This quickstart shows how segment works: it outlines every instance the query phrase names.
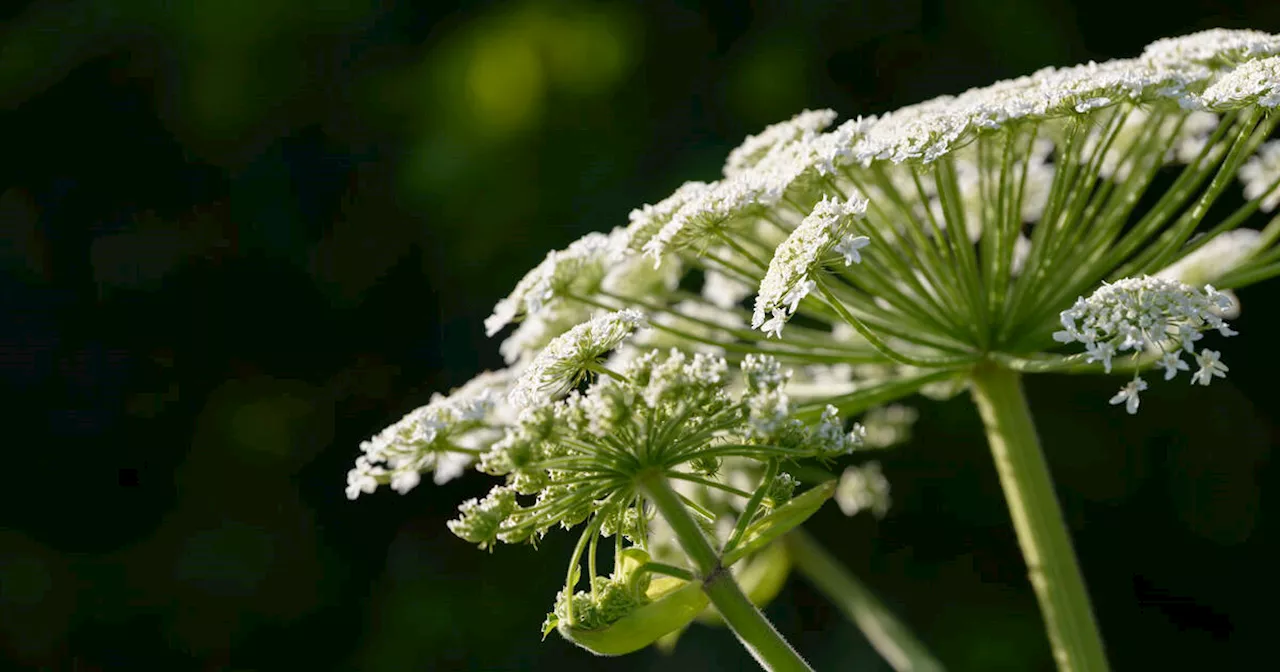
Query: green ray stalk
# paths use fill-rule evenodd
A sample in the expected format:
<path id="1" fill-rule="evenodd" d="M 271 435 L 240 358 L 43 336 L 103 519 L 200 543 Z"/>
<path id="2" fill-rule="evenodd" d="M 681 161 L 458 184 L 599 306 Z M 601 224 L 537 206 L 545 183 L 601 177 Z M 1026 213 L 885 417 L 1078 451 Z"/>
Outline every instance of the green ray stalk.
<path id="1" fill-rule="evenodd" d="M 776 672 L 812 672 L 812 669 L 743 593 L 728 570 L 721 565 L 720 558 L 663 474 L 656 472 L 641 477 L 640 484 L 642 491 L 672 528 L 682 548 L 697 567 L 704 591 L 743 645 L 764 668 Z"/>

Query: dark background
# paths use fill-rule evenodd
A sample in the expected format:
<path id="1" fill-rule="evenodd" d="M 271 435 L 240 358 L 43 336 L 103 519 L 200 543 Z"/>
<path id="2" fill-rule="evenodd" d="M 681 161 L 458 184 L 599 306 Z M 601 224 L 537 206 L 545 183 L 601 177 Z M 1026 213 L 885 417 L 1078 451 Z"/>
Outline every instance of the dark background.
<path id="1" fill-rule="evenodd" d="M 630 208 L 660 199 L 684 180 L 714 178 L 726 153 L 746 135 L 807 107 L 835 107 L 843 117 L 874 113 L 1048 66 L 1134 55 L 1150 40 L 1220 25 L 1280 31 L 1280 5 L 1272 2 L 1016 2 L 1012 0 L 602 4 L 582 2 L 452 3 L 360 0 L 78 1 L 3 3 L 0 51 L 0 391 L 4 395 L 0 502 L 0 660 L 13 669 L 79 670 L 750 669 L 751 662 L 725 630 L 695 627 L 669 659 L 651 650 L 616 660 L 597 659 L 537 630 L 561 579 L 571 539 L 552 533 L 543 546 L 477 551 L 444 529 L 458 502 L 488 489 L 483 476 L 347 502 L 342 489 L 360 440 L 499 359 L 480 323 L 494 302 L 551 248 L 625 222 Z M 1105 404 L 1120 378 L 1035 377 L 1028 387 L 1113 662 L 1119 670 L 1237 666 L 1272 658 L 1276 514 L 1276 352 L 1275 282 L 1244 290 L 1240 337 L 1222 345 L 1231 377 L 1206 389 L 1154 382 L 1136 418 Z M 956 670 L 1048 669 L 1048 646 L 976 415 L 965 397 L 942 403 L 922 402 L 915 441 L 881 457 L 894 488 L 894 509 L 882 522 L 825 509 L 809 525 Z M 856 631 L 801 580 L 792 580 L 768 613 L 819 669 L 887 670 Z"/>

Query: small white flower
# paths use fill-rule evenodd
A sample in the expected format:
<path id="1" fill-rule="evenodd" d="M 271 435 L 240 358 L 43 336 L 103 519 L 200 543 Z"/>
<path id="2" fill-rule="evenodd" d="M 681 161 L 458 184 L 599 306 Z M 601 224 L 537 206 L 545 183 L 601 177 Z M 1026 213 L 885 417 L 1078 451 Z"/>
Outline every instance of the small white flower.
<path id="1" fill-rule="evenodd" d="M 1220 361 L 1220 352 L 1204 349 L 1196 358 L 1199 368 L 1192 377 L 1192 382 L 1207 386 L 1214 377 L 1225 378 L 1229 368 Z"/>
<path id="2" fill-rule="evenodd" d="M 1144 380 L 1140 377 L 1136 377 L 1127 384 L 1115 395 L 1111 398 L 1109 403 L 1113 405 L 1124 403 L 1127 411 L 1131 415 L 1137 412 L 1140 404 L 1139 393 L 1146 390 L 1148 386 Z"/>
<path id="3" fill-rule="evenodd" d="M 1086 347 L 1087 359 L 1091 362 L 1102 362 L 1104 366 L 1104 370 L 1109 373 L 1112 367 L 1112 359 L 1116 351 L 1115 347 L 1112 343 L 1102 342 L 1104 343 L 1087 342 Z"/>
<path id="4" fill-rule="evenodd" d="M 860 424 L 855 423 L 851 432 L 844 432 L 844 422 L 835 406 L 829 404 L 825 407 L 814 434 L 818 449 L 823 456 L 836 457 L 848 454 L 863 445 L 866 438 L 866 429 Z"/>
<path id="5" fill-rule="evenodd" d="M 385 475 L 385 469 L 372 465 L 366 457 L 362 455 L 356 459 L 356 467 L 348 471 L 347 480 L 346 495 L 349 500 L 356 500 L 360 494 L 371 494 L 376 491 L 378 484 L 377 477 Z"/>
<path id="6" fill-rule="evenodd" d="M 784 327 L 790 316 L 784 308 L 775 308 L 772 312 L 772 316 L 767 320 L 759 324 L 758 328 L 769 338 L 780 338 Z"/>
<path id="7" fill-rule="evenodd" d="M 856 236 L 848 235 L 843 238 L 834 246 L 833 251 L 844 258 L 846 267 L 854 263 L 861 263 L 861 258 L 859 250 L 870 245 L 871 241 L 869 237 L 865 236 Z"/>
<path id="8" fill-rule="evenodd" d="M 655 268 L 659 268 L 667 253 L 716 241 L 718 236 L 753 221 L 766 208 L 776 203 L 783 194 L 766 176 L 752 172 L 733 176 L 712 184 L 690 197 L 642 247 L 644 254 L 653 259 Z"/>
<path id="9" fill-rule="evenodd" d="M 1164 379 L 1169 381 L 1176 376 L 1178 371 L 1185 371 L 1189 370 L 1188 364 L 1182 360 L 1178 351 L 1165 353 L 1156 363 L 1156 366 L 1165 370 Z"/>
<path id="10" fill-rule="evenodd" d="M 417 486 L 421 479 L 419 473 L 415 470 L 408 470 L 406 471 L 398 471 L 393 474 L 390 483 L 391 488 L 400 494 L 405 494 Z"/>

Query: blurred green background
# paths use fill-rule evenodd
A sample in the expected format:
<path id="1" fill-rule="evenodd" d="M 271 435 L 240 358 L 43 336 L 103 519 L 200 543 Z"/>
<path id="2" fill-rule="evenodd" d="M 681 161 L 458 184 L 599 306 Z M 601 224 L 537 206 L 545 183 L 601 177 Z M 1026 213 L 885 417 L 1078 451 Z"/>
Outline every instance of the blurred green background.
<path id="1" fill-rule="evenodd" d="M 5 396 L 4 481 L 0 502 L 0 666 L 53 670 L 249 670 L 752 669 L 752 663 L 725 630 L 692 629 L 669 658 L 651 650 L 620 659 L 596 659 L 553 636 L 539 643 L 539 626 L 562 577 L 570 539 L 553 533 L 537 553 L 525 546 L 481 553 L 444 529 L 458 502 L 489 487 L 481 476 L 346 502 L 342 486 L 359 442 L 431 396 L 501 363 L 481 324 L 491 305 L 551 248 L 625 222 L 629 209 L 661 198 L 685 180 L 715 178 L 725 154 L 746 135 L 809 106 L 865 115 L 1053 65 L 1134 55 L 1150 40 L 1218 25 L 1280 31 L 1277 2 L 1001 0 L 710 3 L 522 2 L 468 4 L 382 0 L 53 0 L 0 7 L 0 390 Z M 1119 379 L 1041 377 L 1028 388 L 1116 669 L 1232 668 L 1272 657 L 1277 539 L 1272 449 L 1277 439 L 1276 283 L 1244 290 L 1240 333 L 1224 350 L 1232 376 L 1206 390 L 1154 383 L 1135 419 L 1105 404 Z M 1048 646 L 975 413 L 965 399 L 922 404 L 916 440 L 883 458 L 896 506 L 883 521 L 825 510 L 809 525 L 955 670 L 1049 670 Z M 767 613 L 819 669 L 887 670 L 853 627 L 806 584 L 794 579 Z"/>

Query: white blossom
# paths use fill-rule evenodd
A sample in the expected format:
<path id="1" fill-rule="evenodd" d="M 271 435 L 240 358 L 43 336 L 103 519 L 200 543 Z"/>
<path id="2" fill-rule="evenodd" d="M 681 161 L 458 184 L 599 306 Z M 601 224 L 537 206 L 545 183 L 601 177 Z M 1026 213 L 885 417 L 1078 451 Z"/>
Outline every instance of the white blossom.
<path id="1" fill-rule="evenodd" d="M 742 144 L 730 153 L 724 167 L 724 175 L 730 176 L 753 168 L 766 156 L 777 147 L 796 140 L 809 132 L 817 132 L 826 129 L 835 119 L 837 115 L 833 110 L 805 110 L 786 121 L 770 125 L 758 134 L 747 137 Z"/>
<path id="2" fill-rule="evenodd" d="M 782 188 L 756 172 L 735 175 L 710 185 L 687 200 L 643 246 L 644 253 L 654 260 L 654 267 L 659 268 L 665 255 L 683 248 L 707 244 L 717 241 L 717 237 L 740 223 L 749 221 L 782 198 Z"/>
<path id="3" fill-rule="evenodd" d="M 1176 376 L 1178 371 L 1188 371 L 1189 367 L 1187 363 L 1181 359 L 1181 350 L 1175 350 L 1173 351 L 1164 353 L 1156 363 L 1156 366 L 1165 370 L 1164 379 L 1169 381 Z"/>
<path id="4" fill-rule="evenodd" d="M 1169 341 L 1176 341 L 1190 353 L 1192 342 L 1199 339 L 1199 332 L 1214 328 L 1224 335 L 1235 334 L 1218 314 L 1219 310 L 1229 305 L 1229 299 L 1209 285 L 1199 288 L 1170 279 L 1151 276 L 1124 279 L 1104 285 L 1087 298 L 1080 297 L 1073 307 L 1060 313 L 1063 330 L 1054 334 L 1055 340 L 1066 343 L 1079 342 L 1085 345 L 1092 361 L 1103 361 L 1106 369 L 1110 371 L 1110 356 L 1128 351 L 1162 350 Z"/>
<path id="5" fill-rule="evenodd" d="M 487 420 L 495 420 L 509 413 L 500 395 L 509 381 L 509 372 L 484 372 L 446 396 L 435 394 L 427 405 L 417 408 L 360 445 L 361 454 L 348 474 L 346 492 L 349 499 L 374 492 L 379 484 L 387 484 L 402 495 L 420 484 L 421 472 L 432 471 L 437 485 L 459 476 L 472 459 L 469 454 L 458 451 L 458 447 L 480 449 L 493 443 L 499 437 L 484 427 Z"/>
<path id="6" fill-rule="evenodd" d="M 497 303 L 491 316 L 485 320 L 487 335 L 492 336 L 521 316 L 538 314 L 548 305 L 566 295 L 575 293 L 594 294 L 609 270 L 625 258 L 628 235 L 625 229 L 618 228 L 609 234 L 589 233 L 562 250 L 549 252 L 545 259 L 518 282 L 512 293 Z"/>
<path id="7" fill-rule="evenodd" d="M 1150 62 L 1173 66 L 1191 63 L 1212 65 L 1227 62 L 1237 62 L 1252 58 L 1280 53 L 1280 36 L 1253 30 L 1211 29 L 1179 37 L 1159 39 L 1145 48 L 1142 58 Z"/>
<path id="8" fill-rule="evenodd" d="M 1140 404 L 1139 393 L 1147 389 L 1147 384 L 1141 377 L 1135 377 L 1110 399 L 1110 404 L 1115 405 L 1123 403 L 1128 413 L 1132 415 L 1137 413 Z"/>
<path id="9" fill-rule="evenodd" d="M 597 316 L 586 322 L 576 326 L 554 339 L 530 363 L 516 381 L 509 394 L 511 402 L 517 407 L 526 408 L 548 402 L 568 391 L 607 352 L 616 348 L 644 324 L 645 316 L 639 310 L 627 309 Z"/>
<path id="10" fill-rule="evenodd" d="M 865 216 L 867 201 L 858 194 L 846 200 L 824 199 L 816 204 L 812 211 L 778 248 L 762 281 L 756 299 L 752 322 L 753 327 L 779 336 L 783 325 L 795 311 L 799 302 L 814 286 L 813 276 L 828 260 L 830 253 L 836 252 L 845 258 L 846 265 L 860 260 L 857 250 L 865 246 L 869 239 L 852 233 L 853 222 Z"/>
<path id="11" fill-rule="evenodd" d="M 1221 76 L 1209 86 L 1195 99 L 1198 103 L 1211 110 L 1222 111 L 1253 105 L 1273 109 L 1280 105 L 1280 55 L 1245 62 Z"/>
<path id="12" fill-rule="evenodd" d="M 1236 334 L 1219 314 L 1230 305 L 1230 299 L 1210 285 L 1199 288 L 1168 278 L 1145 276 L 1125 279 L 1103 286 L 1087 298 L 1081 297 L 1073 307 L 1061 313 L 1062 330 L 1054 334 L 1055 340 L 1066 343 L 1077 342 L 1084 344 L 1088 360 L 1102 362 L 1105 370 L 1110 371 L 1113 357 L 1130 350 L 1136 355 L 1144 352 L 1162 353 L 1157 365 L 1164 369 L 1166 381 L 1175 376 L 1177 371 L 1189 369 L 1176 354 L 1179 349 L 1194 353 L 1193 344 L 1200 339 L 1202 330 L 1215 329 L 1225 336 Z M 1137 379 L 1111 399 L 1113 404 L 1124 403 L 1131 414 L 1137 411 L 1137 393 L 1147 388 L 1145 382 Z"/>
<path id="13" fill-rule="evenodd" d="M 854 160 L 864 165 L 877 161 L 930 163 L 972 140 L 977 134 L 1000 128 L 1018 120 L 1040 120 L 1081 114 L 1099 108 L 1124 102 L 1139 103 L 1166 100 L 1182 101 L 1186 98 L 1188 89 L 1207 81 L 1211 74 L 1209 70 L 1184 64 L 1177 67 L 1134 59 L 1119 59 L 1064 68 L 1045 68 L 1029 76 L 998 82 L 989 86 L 973 89 L 955 97 L 945 96 L 904 108 L 883 116 L 855 141 L 849 152 Z"/>
<path id="14" fill-rule="evenodd" d="M 647 204 L 630 212 L 627 230 L 629 248 L 637 253 L 656 235 L 685 204 L 713 186 L 704 182 L 691 181 L 685 183 L 669 196 L 655 204 Z"/>
<path id="15" fill-rule="evenodd" d="M 836 457 L 848 454 L 865 444 L 866 437 L 866 429 L 860 423 L 855 423 L 851 431 L 845 432 L 844 427 L 844 421 L 840 418 L 838 410 L 835 406 L 828 404 L 825 408 L 814 433 L 816 447 L 823 456 Z"/>
<path id="16" fill-rule="evenodd" d="M 1220 352 L 1204 349 L 1196 358 L 1198 369 L 1192 377 L 1192 383 L 1198 383 L 1205 386 L 1209 385 L 1213 377 L 1225 378 L 1229 368 L 1220 361 Z"/>

